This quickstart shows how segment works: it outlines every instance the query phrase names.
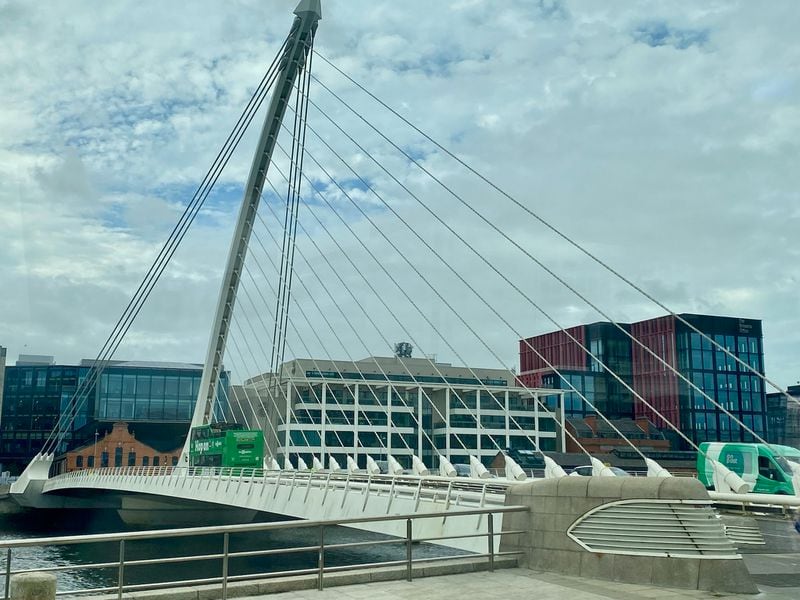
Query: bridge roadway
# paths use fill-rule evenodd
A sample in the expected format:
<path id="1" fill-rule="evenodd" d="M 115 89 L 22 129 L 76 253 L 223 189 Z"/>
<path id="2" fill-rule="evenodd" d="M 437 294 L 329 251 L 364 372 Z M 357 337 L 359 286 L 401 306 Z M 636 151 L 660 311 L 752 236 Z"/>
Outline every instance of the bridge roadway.
<path id="1" fill-rule="evenodd" d="M 153 523 L 154 514 L 160 510 L 175 513 L 186 511 L 179 501 L 196 502 L 305 519 L 322 520 L 402 514 L 442 512 L 462 509 L 504 506 L 506 488 L 514 483 L 507 480 L 375 475 L 345 472 L 279 471 L 189 467 L 119 467 L 76 471 L 56 476 L 43 481 L 39 492 L 16 496 L 18 503 L 38 508 L 102 507 L 118 509 L 124 520 Z M 488 532 L 487 516 L 481 515 L 449 520 L 445 514 L 441 518 L 420 520 L 418 532 L 420 536 L 435 537 Z M 405 523 L 389 521 L 363 525 L 364 529 L 390 535 L 405 536 Z M 482 551 L 481 538 L 449 540 L 446 545 L 470 551 Z M 502 515 L 495 515 L 495 531 L 501 531 Z"/>

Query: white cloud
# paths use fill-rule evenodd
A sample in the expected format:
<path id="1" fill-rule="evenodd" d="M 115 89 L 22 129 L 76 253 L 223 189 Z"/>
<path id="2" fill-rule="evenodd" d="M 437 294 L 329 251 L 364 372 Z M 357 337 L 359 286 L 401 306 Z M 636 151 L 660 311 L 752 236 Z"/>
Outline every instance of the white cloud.
<path id="1" fill-rule="evenodd" d="M 799 255 L 793 242 L 798 228 L 800 54 L 794 4 L 614 2 L 545 2 L 508 5 L 479 1 L 382 3 L 325 1 L 316 47 L 325 55 L 518 198 L 679 311 L 704 311 L 764 319 L 768 373 L 785 384 L 797 380 Z M 0 274 L 0 340 L 13 355 L 24 347 L 68 361 L 95 354 L 194 190 L 287 31 L 291 7 L 282 2 L 193 3 L 5 3 L 0 10 L 0 74 L 5 84 L 0 106 Z M 256 134 L 249 132 L 221 180 L 222 187 L 201 215 L 120 355 L 129 358 L 201 361 L 242 182 L 246 179 Z M 328 85 L 524 246 L 620 320 L 639 320 L 661 312 L 602 272 L 352 88 L 318 59 L 314 71 Z M 565 326 L 599 318 L 404 160 L 314 83 L 311 97 L 416 194 Z M 310 124 L 487 297 L 518 332 L 535 335 L 553 326 L 469 253 L 312 107 Z M 516 363 L 516 337 L 395 221 L 357 179 L 309 133 L 308 146 L 349 193 L 470 321 L 506 365 Z M 362 314 L 336 276 L 337 272 L 381 323 L 390 342 L 407 337 L 304 208 L 300 218 L 336 269 L 334 273 L 301 232 L 298 246 L 325 282 L 318 282 L 298 254 L 298 272 L 337 326 L 348 351 L 357 357 L 366 351 L 338 313 L 326 290 L 352 315 Z M 466 360 L 480 365 L 496 362 L 395 254 L 309 157 L 305 168 L 385 265 Z M 355 256 L 425 351 L 456 361 L 452 353 L 303 181 L 304 193 L 338 242 Z M 310 329 L 321 321 L 306 291 L 294 286 L 312 324 L 292 309 L 305 342 L 325 355 Z M 259 328 L 275 307 L 265 286 L 247 313 Z M 386 343 L 361 317 L 370 352 L 387 352 Z M 318 332 L 334 355 L 345 351 L 322 325 Z M 277 263 L 280 251 L 262 229 L 261 242 Z M 286 159 L 276 151 L 277 165 L 286 173 Z M 304 353 L 295 335 L 294 352 Z"/>

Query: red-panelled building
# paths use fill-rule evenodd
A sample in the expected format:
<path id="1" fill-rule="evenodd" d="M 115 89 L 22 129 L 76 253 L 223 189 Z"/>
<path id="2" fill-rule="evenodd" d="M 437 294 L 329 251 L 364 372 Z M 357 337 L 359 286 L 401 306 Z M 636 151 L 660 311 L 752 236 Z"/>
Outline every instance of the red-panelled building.
<path id="1" fill-rule="evenodd" d="M 680 407 L 678 387 L 678 377 L 663 363 L 650 353 L 647 348 L 673 368 L 677 368 L 675 321 L 673 316 L 667 316 L 631 324 L 631 334 L 642 343 L 644 347 L 631 342 L 632 373 L 633 387 L 653 408 L 648 407 L 642 402 L 638 400 L 634 402 L 635 417 L 646 416 L 659 427 L 668 427 L 665 419 L 676 425 L 680 424 Z M 663 415 L 663 420 L 657 413 Z"/>
<path id="2" fill-rule="evenodd" d="M 759 320 L 680 313 L 677 317 L 666 316 L 630 324 L 594 323 L 528 338 L 520 342 L 520 373 L 518 377 L 522 384 L 571 390 L 564 397 L 566 416 L 582 418 L 595 412 L 594 407 L 609 418 L 647 418 L 660 428 L 671 430 L 667 421 L 678 428 L 695 443 L 706 441 L 750 441 L 754 439 L 740 423 L 766 439 L 768 435 L 766 398 L 760 375 L 764 373 L 762 328 Z M 672 433 L 676 447 L 690 448 L 677 434 Z M 727 354 L 720 347 L 731 353 L 755 373 Z M 586 350 L 591 351 L 600 361 L 593 361 Z M 723 407 L 736 418 L 728 417 L 718 405 Z M 646 401 L 637 399 L 626 384 Z M 582 399 L 576 391 L 581 393 L 592 406 Z M 667 366 L 677 369 L 681 378 Z"/>
<path id="3" fill-rule="evenodd" d="M 542 387 L 542 376 L 553 371 L 551 366 L 559 370 L 583 370 L 587 363 L 587 356 L 578 343 L 585 345 L 585 326 L 577 326 L 561 331 L 553 332 L 520 341 L 520 374 L 518 378 L 522 384 L 528 387 Z"/>
<path id="4" fill-rule="evenodd" d="M 564 396 L 565 414 L 570 417 L 583 417 L 594 414 L 598 410 L 611 418 L 632 418 L 634 413 L 631 396 L 623 384 L 588 355 L 588 350 L 611 368 L 625 384 L 632 385 L 631 374 L 630 346 L 626 334 L 629 326 L 623 325 L 618 328 L 610 323 L 594 323 L 545 334 L 520 341 L 520 372 L 518 379 L 522 385 L 570 390 Z"/>

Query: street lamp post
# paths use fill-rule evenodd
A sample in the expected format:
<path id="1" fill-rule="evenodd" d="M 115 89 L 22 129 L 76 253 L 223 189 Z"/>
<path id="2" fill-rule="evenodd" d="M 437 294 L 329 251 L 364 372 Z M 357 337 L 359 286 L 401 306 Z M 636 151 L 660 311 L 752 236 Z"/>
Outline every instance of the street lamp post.
<path id="1" fill-rule="evenodd" d="M 97 456 L 97 450 L 98 438 L 99 434 L 97 430 L 96 430 L 94 435 L 95 439 L 93 450 L 93 468 L 96 468 Z"/>

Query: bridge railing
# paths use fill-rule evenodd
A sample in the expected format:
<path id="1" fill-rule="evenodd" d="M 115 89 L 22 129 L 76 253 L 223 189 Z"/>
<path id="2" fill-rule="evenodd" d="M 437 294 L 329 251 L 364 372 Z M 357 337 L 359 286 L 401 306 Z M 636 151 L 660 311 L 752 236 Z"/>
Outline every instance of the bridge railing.
<path id="1" fill-rule="evenodd" d="M 59 595 L 116 593 L 118 598 L 125 592 L 204 585 L 221 585 L 221 597 L 227 599 L 229 583 L 292 576 L 313 576 L 305 581 L 307 587 L 325 588 L 325 575 L 355 570 L 388 567 L 405 567 L 398 578 L 412 581 L 415 565 L 445 561 L 474 562 L 484 559 L 483 568 L 494 571 L 496 559 L 522 555 L 517 551 L 499 551 L 498 539 L 502 533 L 495 531 L 495 515 L 514 512 L 525 512 L 529 508 L 522 506 L 506 506 L 489 508 L 452 511 L 445 514 L 448 519 L 481 515 L 486 516 L 488 527 L 486 532 L 424 537 L 414 534 L 414 524 L 419 520 L 443 517 L 441 512 L 326 520 L 284 521 L 278 522 L 189 528 L 0 541 L 0 553 L 5 550 L 5 599 L 9 598 L 10 576 L 21 573 L 115 570 L 117 585 L 59 591 Z M 73 546 L 116 543 L 118 548 L 117 560 L 27 569 L 12 569 L 14 550 L 33 547 Z M 138 541 L 177 540 L 192 536 L 218 536 L 222 538 L 222 551 L 209 554 L 192 554 L 130 559 L 125 556 L 132 543 Z M 249 549 L 245 551 L 231 551 L 231 536 L 247 533 L 305 529 L 317 528 L 317 544 L 290 547 Z M 131 568 L 158 565 L 172 565 L 212 561 L 219 565 L 217 574 L 204 577 L 142 583 L 125 583 Z M 304 553 L 316 554 L 316 567 L 310 568 L 231 574 L 231 563 L 238 559 Z M 406 536 L 399 538 L 394 537 L 342 543 L 330 543 L 331 527 L 351 526 L 388 521 L 405 521 Z M 390 560 L 333 566 L 326 564 L 326 554 L 338 550 L 350 550 L 400 544 L 404 550 L 404 557 Z M 439 542 L 457 538 L 486 538 L 486 551 L 481 553 L 466 553 L 414 558 L 414 545 L 423 542 Z M 523 530 L 502 531 L 503 536 L 525 534 Z"/>
<path id="2" fill-rule="evenodd" d="M 125 486 L 146 491 L 148 481 L 158 485 L 169 481 L 173 487 L 178 488 L 198 479 L 236 482 L 240 484 L 260 484 L 278 487 L 289 486 L 307 490 L 311 488 L 327 490 L 336 488 L 351 492 L 363 493 L 367 496 L 387 496 L 391 498 L 409 498 L 415 501 L 428 500 L 445 505 L 445 509 L 463 504 L 481 507 L 492 504 L 502 504 L 505 493 L 511 482 L 501 479 L 450 478 L 435 476 L 422 477 L 411 475 L 373 475 L 362 472 L 328 471 L 275 471 L 248 468 L 174 467 L 168 466 L 140 467 L 106 467 L 74 471 L 53 477 L 47 483 L 46 490 L 108 482 L 110 487 Z"/>

